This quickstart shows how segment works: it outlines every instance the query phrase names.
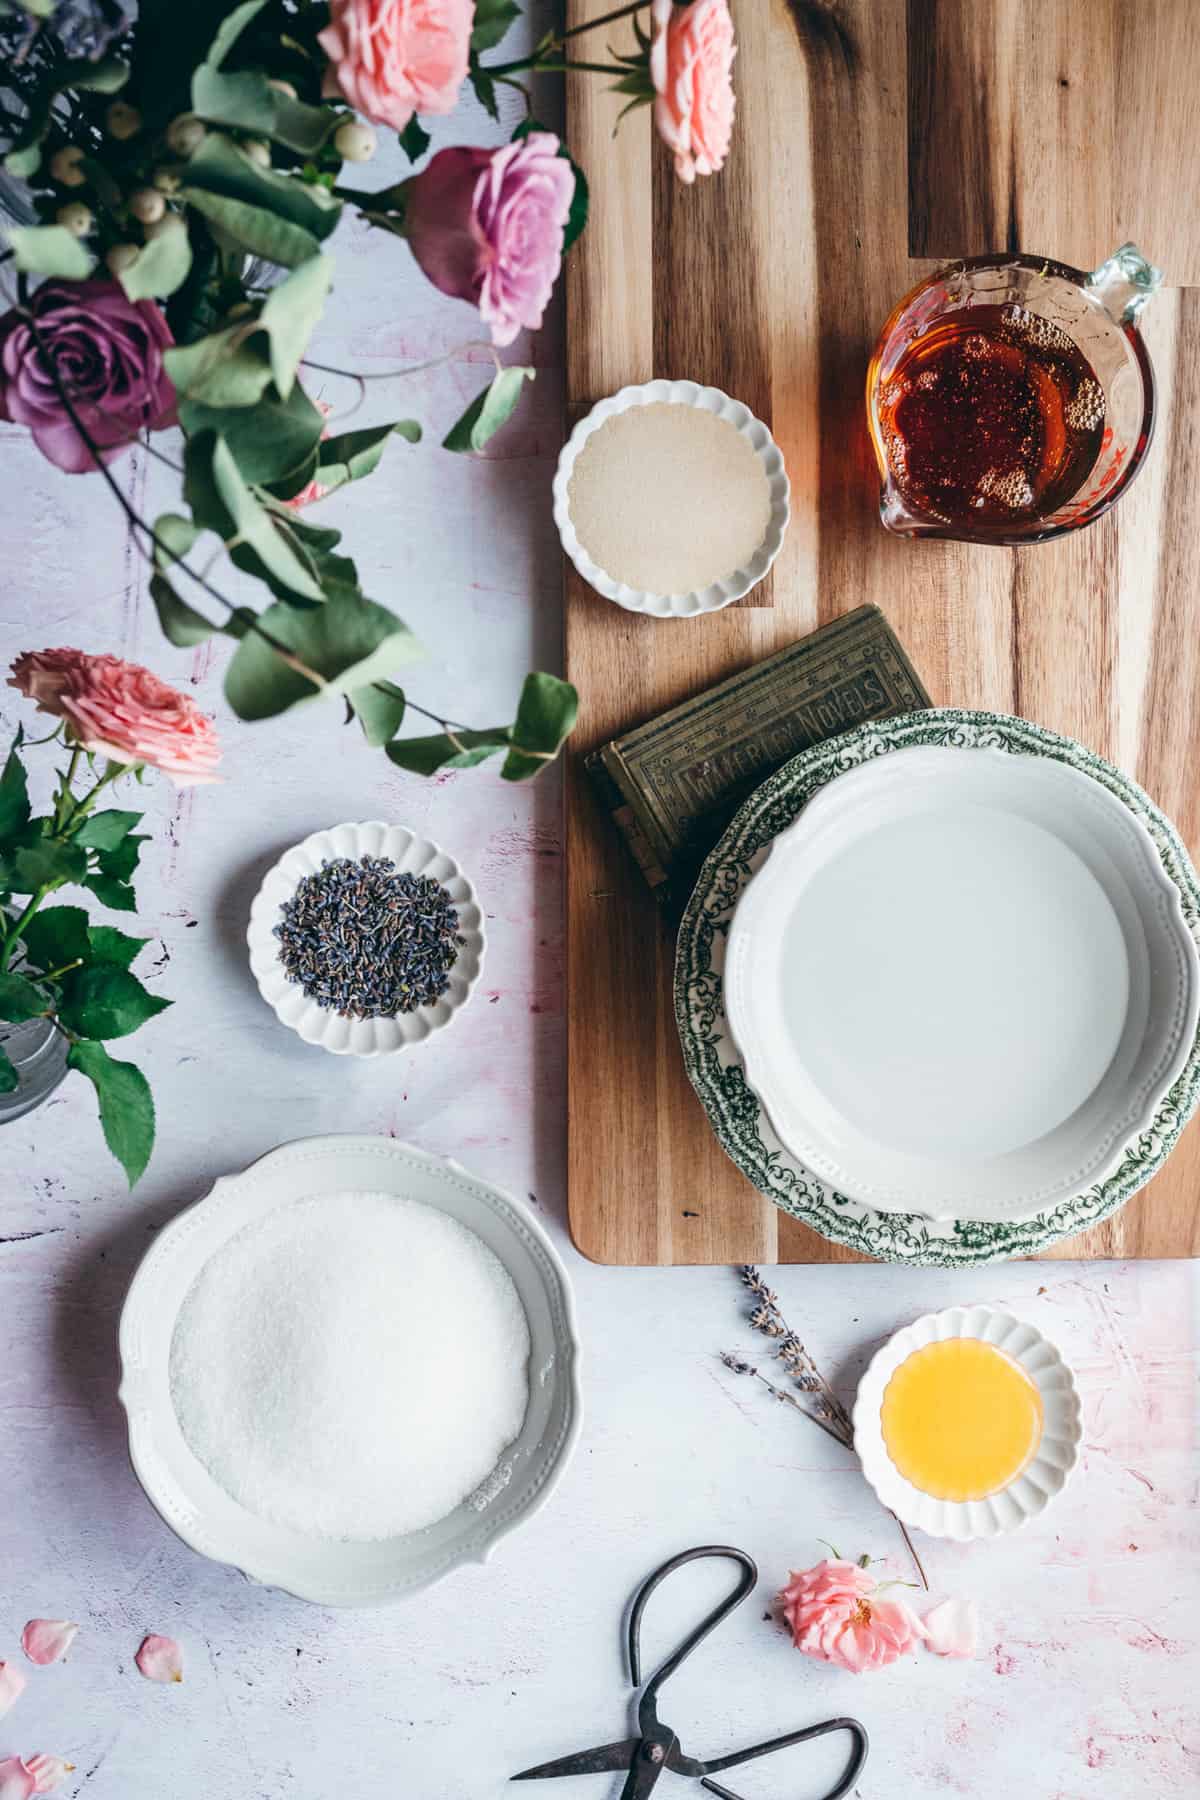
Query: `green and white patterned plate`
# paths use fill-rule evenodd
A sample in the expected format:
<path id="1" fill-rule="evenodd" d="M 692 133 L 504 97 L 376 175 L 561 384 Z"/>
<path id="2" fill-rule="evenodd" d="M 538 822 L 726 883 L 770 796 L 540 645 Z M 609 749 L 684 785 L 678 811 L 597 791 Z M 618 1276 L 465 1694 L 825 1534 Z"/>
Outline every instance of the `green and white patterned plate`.
<path id="1" fill-rule="evenodd" d="M 914 1214 L 882 1213 L 827 1186 L 782 1147 L 751 1087 L 725 1022 L 722 977 L 727 931 L 739 897 L 778 834 L 791 824 L 814 794 L 838 776 L 875 758 L 912 746 L 976 748 L 1053 758 L 1099 781 L 1137 816 L 1154 841 L 1164 868 L 1179 893 L 1188 929 L 1200 947 L 1200 883 L 1176 830 L 1147 795 L 1117 768 L 1073 740 L 1007 714 L 935 709 L 863 726 L 800 754 L 762 784 L 741 808 L 705 864 L 681 922 L 675 965 L 675 1006 L 685 1065 L 722 1148 L 761 1193 L 829 1239 L 883 1260 L 927 1266 L 962 1267 L 1033 1254 L 1110 1216 L 1159 1170 L 1200 1099 L 1200 1033 L 1178 1078 L 1146 1131 L 1134 1139 L 1109 1177 L 1032 1219 L 1017 1223 L 934 1221 Z"/>

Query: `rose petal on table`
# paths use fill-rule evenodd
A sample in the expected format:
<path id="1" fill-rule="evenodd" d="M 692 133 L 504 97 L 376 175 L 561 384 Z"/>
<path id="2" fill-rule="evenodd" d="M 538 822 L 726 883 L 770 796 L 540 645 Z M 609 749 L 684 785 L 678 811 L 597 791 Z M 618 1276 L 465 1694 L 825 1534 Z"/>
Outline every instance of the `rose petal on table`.
<path id="1" fill-rule="evenodd" d="M 925 1639 L 929 1649 L 940 1656 L 970 1658 L 976 1654 L 978 1638 L 978 1612 L 974 1601 L 951 1598 L 940 1603 L 924 1615 Z"/>
<path id="2" fill-rule="evenodd" d="M 36 1779 L 26 1763 L 16 1755 L 0 1760 L 0 1800 L 29 1800 L 37 1792 Z"/>
<path id="3" fill-rule="evenodd" d="M 0 1661 L 0 1717 L 6 1714 L 24 1690 L 27 1684 L 26 1678 L 20 1669 L 10 1662 Z"/>
<path id="4" fill-rule="evenodd" d="M 35 1664 L 44 1666 L 63 1659 L 69 1650 L 79 1630 L 78 1623 L 62 1620 L 39 1619 L 28 1620 L 23 1631 L 21 1641 L 26 1656 Z"/>
<path id="5" fill-rule="evenodd" d="M 143 1640 L 135 1658 L 136 1665 L 142 1675 L 149 1680 L 166 1683 L 182 1683 L 182 1650 L 175 1639 L 157 1634 L 148 1634 Z"/>
<path id="6" fill-rule="evenodd" d="M 38 1795 L 49 1793 L 56 1789 L 67 1774 L 73 1772 L 75 1766 L 61 1757 L 46 1753 L 38 1753 L 26 1759 L 25 1767 L 34 1780 L 34 1793 Z"/>

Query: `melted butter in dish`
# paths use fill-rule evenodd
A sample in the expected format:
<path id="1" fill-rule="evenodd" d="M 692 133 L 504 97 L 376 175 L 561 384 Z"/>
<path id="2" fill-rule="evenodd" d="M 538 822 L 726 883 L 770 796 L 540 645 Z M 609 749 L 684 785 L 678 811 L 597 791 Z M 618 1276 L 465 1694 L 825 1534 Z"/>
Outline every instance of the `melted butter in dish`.
<path id="1" fill-rule="evenodd" d="M 1043 1405 L 1036 1386 L 1016 1362 L 993 1346 L 976 1338 L 955 1338 L 929 1344 L 913 1352 L 894 1372 L 885 1390 L 881 1410 L 881 1430 L 888 1455 L 898 1472 L 922 1492 L 935 1498 L 958 1502 L 981 1499 L 1004 1488 L 1019 1475 L 1037 1450 L 1043 1431 Z"/>

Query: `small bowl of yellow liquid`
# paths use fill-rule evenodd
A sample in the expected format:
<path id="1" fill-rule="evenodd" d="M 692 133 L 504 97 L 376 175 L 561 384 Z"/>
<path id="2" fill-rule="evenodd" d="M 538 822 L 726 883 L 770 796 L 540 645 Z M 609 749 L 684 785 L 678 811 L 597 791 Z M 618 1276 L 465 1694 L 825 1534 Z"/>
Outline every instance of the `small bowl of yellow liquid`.
<path id="1" fill-rule="evenodd" d="M 907 1523 L 932 1535 L 964 1540 L 1015 1530 L 1044 1510 L 1064 1486 L 1078 1459 L 1082 1432 L 1079 1400 L 1072 1374 L 1057 1349 L 1036 1328 L 999 1309 L 975 1305 L 927 1315 L 894 1335 L 874 1357 L 860 1384 L 854 1411 L 855 1446 L 865 1473 L 883 1503 Z"/>

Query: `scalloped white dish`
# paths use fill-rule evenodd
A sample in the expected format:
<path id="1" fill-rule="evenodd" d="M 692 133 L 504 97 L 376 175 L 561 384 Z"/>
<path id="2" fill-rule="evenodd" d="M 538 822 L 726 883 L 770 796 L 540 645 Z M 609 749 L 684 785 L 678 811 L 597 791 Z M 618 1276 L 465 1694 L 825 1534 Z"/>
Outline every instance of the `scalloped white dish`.
<path id="1" fill-rule="evenodd" d="M 596 404 L 575 426 L 560 454 L 553 484 L 554 518 L 564 550 L 578 571 L 597 592 L 626 609 L 663 618 L 685 618 L 719 610 L 745 595 L 764 577 L 781 548 L 790 515 L 790 489 L 782 455 L 767 427 L 744 405 L 718 389 L 690 381 L 658 379 L 645 384 L 627 386 Z M 729 422 L 754 449 L 767 480 L 770 510 L 765 535 L 757 550 L 745 564 L 704 588 L 670 595 L 651 593 L 614 579 L 595 562 L 578 538 L 569 509 L 569 486 L 575 463 L 589 437 L 615 415 L 639 407 L 657 404 L 681 405 L 710 413 Z"/>
<path id="2" fill-rule="evenodd" d="M 485 1563 L 499 1540 L 529 1520 L 551 1495 L 573 1452 L 581 1426 L 578 1347 L 569 1277 L 548 1236 L 529 1211 L 455 1163 L 385 1137 L 331 1136 L 298 1141 L 269 1153 L 241 1173 L 219 1179 L 206 1197 L 184 1210 L 158 1236 L 138 1267 L 122 1310 L 119 1339 L 122 1374 L 119 1397 L 127 1415 L 131 1462 L 144 1492 L 166 1523 L 189 1547 L 212 1560 L 234 1566 L 250 1579 L 324 1606 L 353 1607 L 387 1603 L 424 1588 L 466 1563 Z M 516 1288 L 530 1331 L 528 1407 L 521 1431 L 484 1484 L 451 1513 L 425 1529 L 378 1541 L 346 1541 L 309 1535 L 255 1516 L 221 1487 L 185 1441 L 170 1394 L 170 1351 L 179 1310 L 207 1261 L 244 1227 L 299 1199 L 338 1198 L 358 1190 L 432 1205 L 473 1232 L 502 1263 Z"/>
<path id="3" fill-rule="evenodd" d="M 1106 1177 L 1129 1142 L 1144 1133 L 1187 1060 L 1200 1016 L 1200 965 L 1178 894 L 1144 825 L 1100 781 L 1050 758 L 924 745 L 877 758 L 832 780 L 777 839 L 735 908 L 726 953 L 723 991 L 730 1031 L 779 1139 L 804 1165 L 841 1192 L 883 1211 L 974 1222 L 1022 1222 Z"/>
<path id="4" fill-rule="evenodd" d="M 334 1054 L 370 1057 L 390 1054 L 422 1041 L 449 1025 L 470 997 L 481 975 L 486 943 L 482 913 L 474 888 L 455 859 L 437 844 L 405 827 L 371 821 L 343 824 L 314 833 L 285 853 L 267 874 L 252 904 L 247 934 L 251 970 L 262 995 L 281 1021 L 306 1041 Z M 458 912 L 459 932 L 464 940 L 449 976 L 449 987 L 437 1003 L 403 1014 L 365 1019 L 350 1018 L 322 1006 L 287 976 L 280 960 L 274 931 L 282 907 L 305 877 L 317 872 L 325 861 L 343 857 L 355 860 L 366 855 L 391 858 L 398 871 L 429 876 L 443 885 Z"/>
<path id="5" fill-rule="evenodd" d="M 898 1332 L 876 1353 L 860 1382 L 853 1411 L 854 1445 L 865 1475 L 881 1502 L 909 1525 L 935 1536 L 963 1541 L 1013 1532 L 1044 1511 L 1063 1489 L 1078 1461 L 1082 1436 L 1081 1410 L 1073 1375 L 1058 1350 L 1035 1327 L 1000 1309 L 980 1305 L 954 1308 L 924 1316 Z M 899 1472 L 888 1453 L 881 1425 L 882 1398 L 893 1374 L 912 1353 L 930 1344 L 956 1338 L 976 1338 L 1002 1351 L 1023 1370 L 1037 1388 L 1043 1407 L 1043 1428 L 1036 1450 L 1014 1481 L 981 1499 L 960 1502 L 937 1498 L 918 1489 Z"/>

